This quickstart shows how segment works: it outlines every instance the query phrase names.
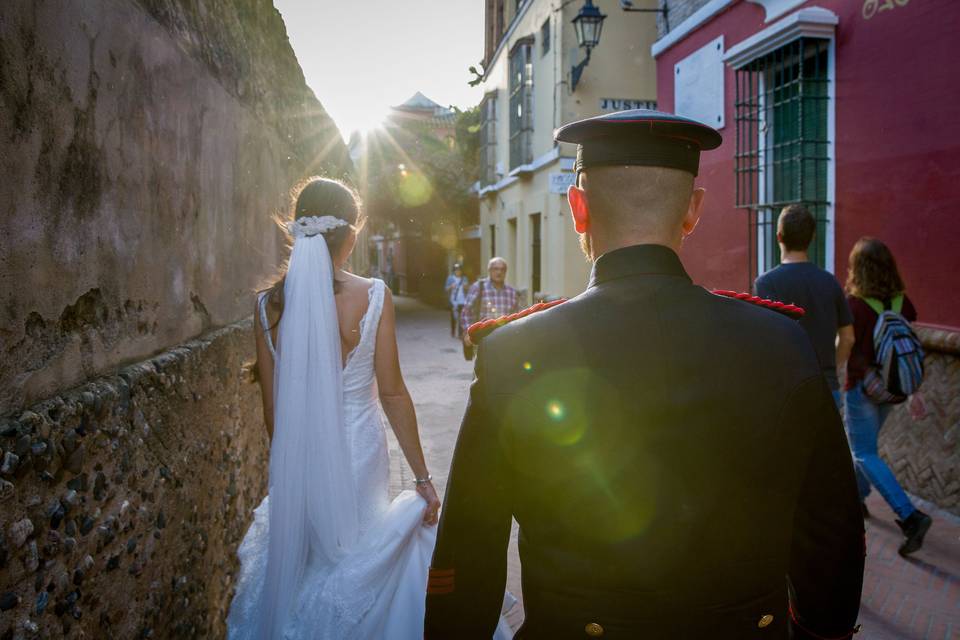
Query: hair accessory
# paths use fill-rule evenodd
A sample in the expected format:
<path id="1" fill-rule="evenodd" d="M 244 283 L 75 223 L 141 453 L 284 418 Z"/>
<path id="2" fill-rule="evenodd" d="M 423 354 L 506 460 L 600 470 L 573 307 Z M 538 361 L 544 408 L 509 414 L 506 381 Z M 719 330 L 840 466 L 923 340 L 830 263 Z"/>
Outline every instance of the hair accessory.
<path id="1" fill-rule="evenodd" d="M 296 238 L 303 237 L 310 237 L 326 233 L 339 227 L 349 225 L 347 221 L 336 217 L 327 215 L 328 216 L 305 216 L 286 223 L 286 227 L 289 233 Z"/>

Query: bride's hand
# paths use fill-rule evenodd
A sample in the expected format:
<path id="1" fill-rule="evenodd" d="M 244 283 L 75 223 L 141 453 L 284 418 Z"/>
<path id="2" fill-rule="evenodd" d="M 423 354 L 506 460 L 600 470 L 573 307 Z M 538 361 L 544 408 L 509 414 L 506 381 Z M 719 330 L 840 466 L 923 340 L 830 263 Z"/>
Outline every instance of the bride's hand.
<path id="1" fill-rule="evenodd" d="M 417 493 L 427 502 L 427 507 L 424 514 L 423 521 L 423 525 L 435 525 L 438 521 L 438 514 L 441 504 L 434 487 L 430 481 L 425 483 L 418 484 L 416 488 Z"/>

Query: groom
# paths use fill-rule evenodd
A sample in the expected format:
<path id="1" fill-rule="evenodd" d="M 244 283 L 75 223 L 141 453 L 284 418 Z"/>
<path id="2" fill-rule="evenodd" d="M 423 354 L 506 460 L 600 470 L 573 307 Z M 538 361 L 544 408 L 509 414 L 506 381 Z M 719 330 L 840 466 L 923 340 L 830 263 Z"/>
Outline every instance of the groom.
<path id="1" fill-rule="evenodd" d="M 425 638 L 492 638 L 503 597 L 511 516 L 518 520 L 525 620 L 516 638 L 849 638 L 855 630 L 863 572 L 864 534 L 852 464 L 837 410 L 807 337 L 798 323 L 772 311 L 710 293 L 692 283 L 677 254 L 683 238 L 695 230 L 705 193 L 693 187 L 701 151 L 719 147 L 721 136 L 708 126 L 665 113 L 637 110 L 583 120 L 559 128 L 556 139 L 579 144 L 576 166 L 579 183 L 568 194 L 574 224 L 594 268 L 586 291 L 569 302 L 499 328 L 482 343 L 451 470 L 428 587 Z"/>

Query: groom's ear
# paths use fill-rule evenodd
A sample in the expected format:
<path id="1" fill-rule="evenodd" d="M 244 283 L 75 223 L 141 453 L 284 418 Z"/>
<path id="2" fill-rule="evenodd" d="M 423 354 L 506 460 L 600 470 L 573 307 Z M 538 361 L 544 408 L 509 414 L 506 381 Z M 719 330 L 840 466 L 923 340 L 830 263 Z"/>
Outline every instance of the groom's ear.
<path id="1" fill-rule="evenodd" d="M 700 219 L 706 192 L 704 188 L 697 188 L 693 190 L 687 211 L 684 215 L 681 227 L 682 238 L 693 233 Z"/>
<path id="2" fill-rule="evenodd" d="M 589 227 L 590 217 L 586 193 L 584 189 L 576 185 L 572 185 L 568 187 L 567 196 L 575 229 L 577 233 L 582 234 L 586 233 Z"/>

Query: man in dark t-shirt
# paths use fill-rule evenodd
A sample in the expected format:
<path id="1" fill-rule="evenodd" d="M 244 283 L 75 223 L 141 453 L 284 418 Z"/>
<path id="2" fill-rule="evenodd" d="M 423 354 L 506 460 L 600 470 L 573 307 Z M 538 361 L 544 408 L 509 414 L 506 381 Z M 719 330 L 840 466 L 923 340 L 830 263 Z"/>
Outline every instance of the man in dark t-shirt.
<path id="1" fill-rule="evenodd" d="M 801 306 L 807 312 L 799 322 L 810 337 L 827 381 L 839 408 L 840 400 L 838 370 L 847 361 L 854 341 L 853 318 L 841 286 L 833 275 L 810 262 L 807 251 L 815 233 L 816 225 L 813 215 L 802 205 L 796 204 L 784 207 L 778 219 L 777 238 L 781 254 L 781 264 L 757 278 L 754 286 L 758 296 Z"/>

